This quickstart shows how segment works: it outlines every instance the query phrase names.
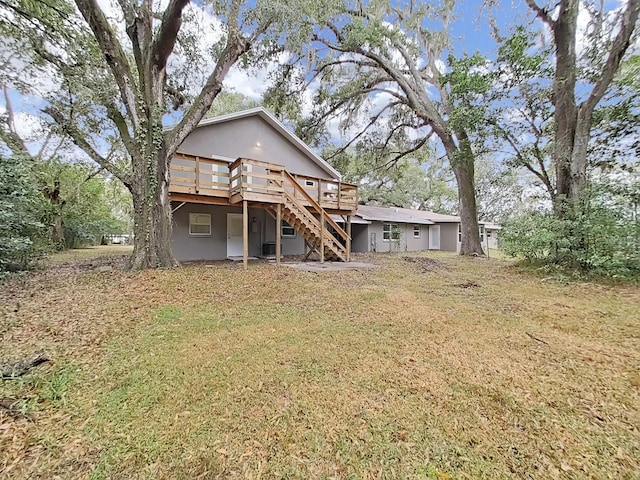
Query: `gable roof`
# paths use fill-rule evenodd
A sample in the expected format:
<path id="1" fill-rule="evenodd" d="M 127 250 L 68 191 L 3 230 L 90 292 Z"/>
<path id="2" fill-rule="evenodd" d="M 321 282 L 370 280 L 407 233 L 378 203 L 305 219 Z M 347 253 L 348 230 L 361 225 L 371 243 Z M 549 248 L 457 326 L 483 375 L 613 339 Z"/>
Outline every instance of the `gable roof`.
<path id="1" fill-rule="evenodd" d="M 365 220 L 374 221 L 392 222 L 429 225 L 435 223 L 418 214 L 418 210 L 399 208 L 391 208 L 375 206 L 361 205 L 359 204 L 355 215 Z"/>
<path id="2" fill-rule="evenodd" d="M 279 120 L 269 111 L 263 107 L 254 108 L 207 119 L 201 121 L 196 128 L 223 123 L 231 121 L 254 116 L 258 116 L 284 137 L 288 141 L 292 144 L 306 156 L 328 173 L 334 178 L 341 179 L 341 174 L 336 170 L 327 162 L 313 151 L 310 147 L 292 132 Z"/>

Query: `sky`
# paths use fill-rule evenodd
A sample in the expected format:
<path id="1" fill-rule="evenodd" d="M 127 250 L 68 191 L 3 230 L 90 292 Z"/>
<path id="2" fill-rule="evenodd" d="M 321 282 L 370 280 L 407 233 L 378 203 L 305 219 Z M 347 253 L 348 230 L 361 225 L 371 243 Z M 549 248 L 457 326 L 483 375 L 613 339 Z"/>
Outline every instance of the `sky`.
<path id="1" fill-rule="evenodd" d="M 450 31 L 456 55 L 480 53 L 492 60 L 496 56 L 496 44 L 493 38 L 489 18 L 494 17 L 501 35 L 507 35 L 515 25 L 528 24 L 536 21 L 523 0 L 459 0 L 456 5 Z M 268 75 L 277 66 L 274 61 L 256 69 L 245 70 L 234 66 L 224 82 L 226 87 L 259 101 L 268 86 Z M 38 97 L 25 97 L 12 90 L 10 97 L 16 112 L 16 121 L 20 132 L 27 135 L 31 134 L 38 128 L 33 116 L 38 116 L 43 103 Z M 202 42 L 201 51 L 207 51 L 219 37 L 219 21 L 193 5 L 190 10 L 198 21 L 200 32 L 199 37 Z M 124 36 L 120 24 L 117 20 L 121 17 L 115 0 L 99 0 L 102 7 Z M 334 142 L 339 143 L 346 139 L 338 127 L 339 120 L 334 120 L 329 125 L 329 131 Z M 51 80 L 45 77 L 39 79 L 43 90 L 56 87 Z M 614 8 L 620 4 L 617 0 L 606 0 L 606 8 Z M 311 92 L 306 93 L 307 112 L 310 108 Z M 0 114 L 5 110 L 3 98 L 0 102 Z M 180 67 L 180 60 L 174 58 L 175 65 Z M 380 97 L 380 104 L 385 103 L 385 97 Z M 166 4 L 168 0 L 160 0 L 160 4 Z M 167 119 L 170 123 L 176 119 Z"/>

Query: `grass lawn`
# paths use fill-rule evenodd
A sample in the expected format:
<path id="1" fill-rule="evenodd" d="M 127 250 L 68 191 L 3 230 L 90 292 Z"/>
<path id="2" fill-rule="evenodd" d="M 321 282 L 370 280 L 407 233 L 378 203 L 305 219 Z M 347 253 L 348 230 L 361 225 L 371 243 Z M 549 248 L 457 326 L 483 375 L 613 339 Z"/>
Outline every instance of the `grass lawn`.
<path id="1" fill-rule="evenodd" d="M 248 271 L 227 263 L 134 273 L 96 268 L 106 262 L 125 263 L 110 249 L 106 258 L 94 260 L 90 254 L 54 261 L 50 269 L 0 287 L 0 363 L 44 349 L 53 360 L 17 380 L 0 380 L 0 398 L 16 399 L 13 412 L 0 408 L 0 478 L 175 479 L 214 478 L 464 479 L 547 478 L 640 479 L 640 288 L 578 283 L 563 284 L 521 271 L 504 259 L 466 259 L 451 255 L 381 255 L 357 259 L 379 264 L 375 270 L 311 273 L 263 263 L 250 264 Z"/>

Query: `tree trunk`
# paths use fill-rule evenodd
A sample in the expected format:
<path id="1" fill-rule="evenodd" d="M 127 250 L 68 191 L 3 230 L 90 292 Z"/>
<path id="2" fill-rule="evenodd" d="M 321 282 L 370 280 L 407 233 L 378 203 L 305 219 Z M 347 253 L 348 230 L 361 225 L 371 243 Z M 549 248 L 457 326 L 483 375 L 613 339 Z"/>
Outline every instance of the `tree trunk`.
<path id="1" fill-rule="evenodd" d="M 51 229 L 52 241 L 55 246 L 57 250 L 62 250 L 66 248 L 66 241 L 64 233 L 62 214 L 59 210 L 54 215 L 52 222 Z"/>
<path id="2" fill-rule="evenodd" d="M 172 216 L 168 192 L 169 182 L 169 157 L 163 148 L 145 165 L 141 164 L 146 160 L 142 158 L 133 159 L 134 162 L 139 162 L 138 168 L 133 169 L 138 172 L 132 184 L 132 192 L 134 208 L 134 249 L 130 262 L 130 268 L 135 271 L 146 268 L 173 267 L 178 264 L 173 255 L 171 242 L 172 226 Z"/>
<path id="3" fill-rule="evenodd" d="M 460 213 L 461 240 L 460 255 L 485 256 L 480 241 L 475 186 L 475 158 L 468 138 L 465 131 L 457 131 L 456 135 L 460 142 L 458 147 L 450 135 L 439 135 L 442 141 L 456 179 L 458 194 Z"/>
<path id="4" fill-rule="evenodd" d="M 567 218 L 570 212 L 569 204 L 572 180 L 571 167 L 577 119 L 577 111 L 575 98 L 576 72 L 576 36 L 578 9 L 578 0 L 563 0 L 560 4 L 560 12 L 554 28 L 554 33 L 556 49 L 556 71 L 555 75 L 553 101 L 555 110 L 554 117 L 556 124 L 553 155 L 556 168 L 556 195 L 554 205 L 555 214 L 559 219 Z"/>
<path id="5" fill-rule="evenodd" d="M 474 180 L 474 164 L 473 159 L 465 159 L 457 162 L 453 169 L 457 181 L 460 212 L 461 230 L 461 238 L 460 255 L 484 255 L 483 249 L 480 241 Z"/>

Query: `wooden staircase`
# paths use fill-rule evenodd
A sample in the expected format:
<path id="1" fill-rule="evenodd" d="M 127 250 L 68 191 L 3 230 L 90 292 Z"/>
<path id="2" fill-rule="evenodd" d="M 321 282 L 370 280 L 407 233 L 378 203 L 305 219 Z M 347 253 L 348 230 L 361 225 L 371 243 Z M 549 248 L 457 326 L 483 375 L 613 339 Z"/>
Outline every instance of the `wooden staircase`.
<path id="1" fill-rule="evenodd" d="M 322 260 L 339 261 L 349 261 L 348 247 L 350 243 L 350 237 L 286 170 L 282 170 L 281 180 L 279 182 L 283 192 L 281 206 L 273 206 L 272 210 L 277 212 L 277 208 L 281 208 L 281 218 L 285 221 L 301 235 L 310 247 L 321 255 Z M 300 197 L 304 198 L 309 206 L 305 206 Z"/>

